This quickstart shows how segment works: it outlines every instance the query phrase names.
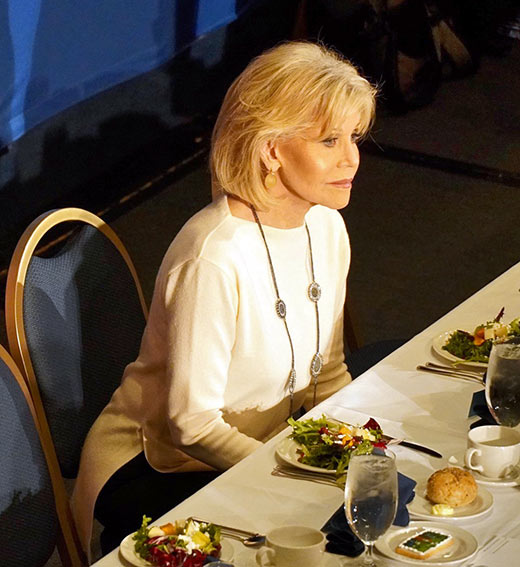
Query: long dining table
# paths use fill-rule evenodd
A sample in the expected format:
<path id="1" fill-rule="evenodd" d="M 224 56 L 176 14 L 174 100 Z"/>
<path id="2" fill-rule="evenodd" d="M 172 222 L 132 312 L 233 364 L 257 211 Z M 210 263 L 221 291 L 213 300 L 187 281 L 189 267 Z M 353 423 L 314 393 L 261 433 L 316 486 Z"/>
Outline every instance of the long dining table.
<path id="1" fill-rule="evenodd" d="M 508 322 L 520 315 L 520 263 L 511 268 L 428 327 L 344 388 L 311 410 L 304 418 L 324 415 L 362 426 L 370 416 L 377 420 L 386 434 L 425 445 L 441 453 L 442 460 L 400 445 L 393 446 L 399 471 L 417 481 L 416 498 L 423 494 L 426 480 L 435 470 L 449 466 L 463 466 L 468 430 L 477 417 L 468 415 L 473 395 L 484 387 L 476 383 L 420 371 L 415 368 L 429 359 L 445 362 L 432 348 L 433 343 L 442 333 L 457 329 L 473 330 L 477 325 L 494 318 L 501 308 L 505 309 L 503 322 Z M 274 527 L 292 524 L 304 525 L 320 529 L 344 501 L 343 491 L 338 487 L 302 480 L 273 476 L 271 472 L 278 461 L 276 447 L 290 432 L 289 426 L 247 458 L 225 472 L 212 482 L 153 523 L 157 525 L 192 516 L 216 523 L 265 534 Z M 470 532 L 478 542 L 477 554 L 458 564 L 480 567 L 509 567 L 520 564 L 520 481 L 500 484 L 478 483 L 480 487 L 492 494 L 492 504 L 486 512 L 467 519 L 431 518 L 437 523 L 456 526 Z M 233 548 L 233 565 L 247 567 L 255 565 L 255 551 L 234 540 L 229 540 Z M 95 563 L 95 567 L 129 566 L 127 562 L 116 549 Z M 354 560 L 336 555 L 324 561 L 324 567 L 350 565 Z M 392 559 L 385 559 L 388 565 L 403 564 Z"/>

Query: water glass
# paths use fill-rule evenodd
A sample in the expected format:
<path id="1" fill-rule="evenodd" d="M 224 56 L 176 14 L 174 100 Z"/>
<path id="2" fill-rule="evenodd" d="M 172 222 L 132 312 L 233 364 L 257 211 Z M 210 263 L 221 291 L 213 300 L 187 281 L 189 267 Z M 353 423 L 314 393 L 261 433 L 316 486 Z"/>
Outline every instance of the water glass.
<path id="1" fill-rule="evenodd" d="M 502 342 L 498 342 L 493 345 L 490 354 L 486 378 L 486 402 L 491 413 L 499 425 L 514 427 L 520 423 L 520 338 L 513 338 Z"/>
<path id="2" fill-rule="evenodd" d="M 367 566 L 376 565 L 375 559 L 373 555 L 373 547 L 376 540 L 386 532 L 392 524 L 396 514 L 398 497 L 398 485 L 395 455 L 389 451 L 353 456 L 349 463 L 345 491 L 345 511 L 348 522 L 352 530 L 365 545 L 366 551 L 362 558 L 362 564 Z"/>

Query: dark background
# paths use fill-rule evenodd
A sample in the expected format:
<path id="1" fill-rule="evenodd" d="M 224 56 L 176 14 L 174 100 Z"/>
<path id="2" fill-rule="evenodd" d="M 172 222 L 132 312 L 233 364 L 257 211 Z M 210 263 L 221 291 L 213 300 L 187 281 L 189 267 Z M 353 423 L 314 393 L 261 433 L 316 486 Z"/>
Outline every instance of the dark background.
<path id="1" fill-rule="evenodd" d="M 471 51 L 475 68 L 461 76 L 442 76 L 426 102 L 408 107 L 394 103 L 378 50 L 380 35 L 360 34 L 359 2 L 307 1 L 307 19 L 302 19 L 302 2 L 262 0 L 225 28 L 225 57 L 210 69 L 204 68 L 189 49 L 165 65 L 76 105 L 29 131 L 0 157 L 0 271 L 2 291 L 12 250 L 24 229 L 39 213 L 61 206 L 80 206 L 99 214 L 114 227 L 132 254 L 149 300 L 158 266 L 169 243 L 186 220 L 210 200 L 207 155 L 211 128 L 227 86 L 253 56 L 281 40 L 296 37 L 318 38 L 348 54 L 381 88 L 376 123 L 370 140 L 362 146 L 362 164 L 355 183 L 351 204 L 344 212 L 353 248 L 348 299 L 361 344 L 381 339 L 412 336 L 519 260 L 520 113 L 519 108 L 520 76 L 518 26 L 511 1 L 447 1 L 457 27 Z M 196 50 L 212 50 L 217 35 L 209 34 L 198 39 Z M 417 28 L 413 20 L 405 38 L 413 38 Z M 489 315 L 493 316 L 500 306 L 492 306 Z"/>

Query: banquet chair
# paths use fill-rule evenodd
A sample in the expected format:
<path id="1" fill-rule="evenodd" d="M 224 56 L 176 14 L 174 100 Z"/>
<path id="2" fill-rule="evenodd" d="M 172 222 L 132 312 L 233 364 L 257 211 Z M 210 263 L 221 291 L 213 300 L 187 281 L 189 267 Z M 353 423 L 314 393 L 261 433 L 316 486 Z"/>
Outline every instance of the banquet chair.
<path id="1" fill-rule="evenodd" d="M 381 360 L 403 345 L 408 339 L 401 338 L 382 340 L 362 345 L 359 336 L 357 320 L 349 298 L 346 299 L 344 311 L 344 334 L 345 356 L 345 362 L 352 378 L 355 379 Z"/>
<path id="2" fill-rule="evenodd" d="M 147 310 L 140 284 L 130 256 L 113 230 L 99 217 L 83 209 L 67 208 L 48 212 L 37 218 L 24 232 L 16 247 L 9 267 L 6 290 L 6 327 L 11 354 L 22 371 L 32 397 L 42 436 L 48 450 L 49 458 L 56 466 L 51 468 L 51 474 L 59 476 L 59 480 L 76 478 L 81 452 L 88 431 L 119 385 L 126 365 L 137 357 L 147 317 Z M 45 241 L 57 230 L 61 233 L 50 245 Z M 62 240 L 61 248 L 56 250 L 55 240 Z"/>
<path id="3" fill-rule="evenodd" d="M 33 404 L 26 384 L 20 371 L 6 350 L 0 344 L 0 463 L 0 531 L 1 563 L 3 567 L 18 567 L 22 566 L 41 567 L 47 563 L 57 544 L 63 566 L 78 567 L 84 564 L 77 552 L 72 525 L 68 513 L 68 504 L 64 486 L 51 477 L 43 441 L 40 436 Z"/>

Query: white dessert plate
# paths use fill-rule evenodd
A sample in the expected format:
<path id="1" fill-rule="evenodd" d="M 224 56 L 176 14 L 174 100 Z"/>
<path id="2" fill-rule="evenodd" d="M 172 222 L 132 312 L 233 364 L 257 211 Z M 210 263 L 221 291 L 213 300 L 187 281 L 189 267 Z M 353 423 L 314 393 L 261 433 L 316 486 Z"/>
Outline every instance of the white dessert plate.
<path id="1" fill-rule="evenodd" d="M 153 564 L 143 559 L 143 558 L 136 554 L 132 537 L 133 533 L 126 536 L 122 541 L 120 545 L 120 552 L 124 559 L 136 567 L 153 567 Z M 230 562 L 233 560 L 234 550 L 232 544 L 222 537 L 221 542 L 221 559 L 225 562 Z M 211 563 L 207 564 L 211 566 Z"/>
<path id="2" fill-rule="evenodd" d="M 512 468 L 509 474 L 502 478 L 492 478 L 486 477 L 482 475 L 477 471 L 472 470 L 471 472 L 473 475 L 477 483 L 490 486 L 497 487 L 502 487 L 515 486 L 520 485 L 520 467 L 517 467 Z"/>
<path id="3" fill-rule="evenodd" d="M 302 463 L 298 460 L 299 454 L 298 456 L 297 450 L 301 447 L 296 441 L 289 437 L 285 437 L 276 447 L 276 454 L 284 461 L 292 466 L 302 469 L 322 473 L 327 473 L 332 475 L 336 474 L 336 470 L 331 470 L 313 466 Z"/>
<path id="4" fill-rule="evenodd" d="M 455 331 L 455 329 L 450 331 L 445 332 L 434 338 L 432 342 L 432 347 L 435 353 L 447 360 L 451 362 L 454 362 L 470 366 L 482 368 L 487 368 L 488 364 L 487 363 L 479 362 L 468 361 L 464 359 L 458 357 L 450 353 L 446 350 L 442 348 L 448 341 L 450 335 Z"/>
<path id="5" fill-rule="evenodd" d="M 432 513 L 432 503 L 425 498 L 426 488 L 426 483 L 418 483 L 415 491 L 416 495 L 410 504 L 408 504 L 408 510 L 410 514 L 417 518 L 439 521 L 449 520 L 450 521 L 461 521 L 471 519 L 475 519 L 488 513 L 491 509 L 493 505 L 493 495 L 485 488 L 480 485 L 477 496 L 473 502 L 465 506 L 454 508 L 454 514 L 449 516 L 437 516 Z"/>
<path id="6" fill-rule="evenodd" d="M 467 531 L 459 527 L 450 525 L 431 522 L 412 522 L 405 528 L 392 528 L 383 536 L 376 541 L 375 546 L 378 551 L 382 554 L 401 563 L 422 564 L 442 567 L 456 565 L 471 558 L 477 551 L 478 547 L 478 543 L 475 537 Z M 438 532 L 450 535 L 454 538 L 454 543 L 446 549 L 442 550 L 428 558 L 424 559 L 416 559 L 399 554 L 394 550 L 403 542 L 424 529 L 433 529 Z"/>

